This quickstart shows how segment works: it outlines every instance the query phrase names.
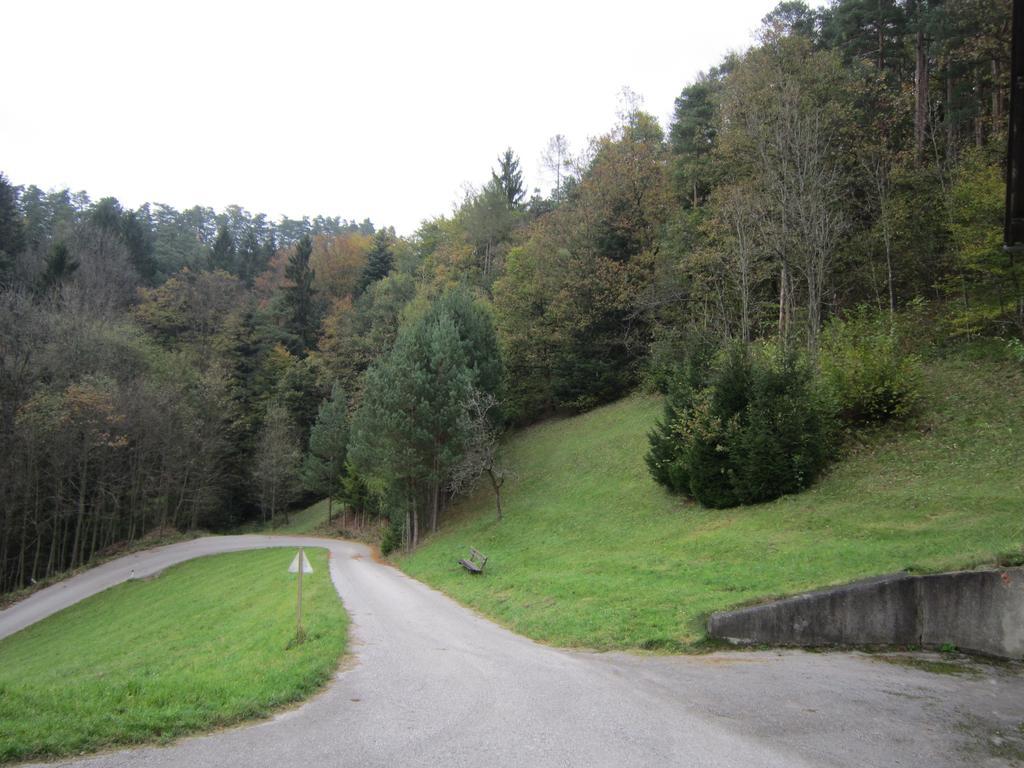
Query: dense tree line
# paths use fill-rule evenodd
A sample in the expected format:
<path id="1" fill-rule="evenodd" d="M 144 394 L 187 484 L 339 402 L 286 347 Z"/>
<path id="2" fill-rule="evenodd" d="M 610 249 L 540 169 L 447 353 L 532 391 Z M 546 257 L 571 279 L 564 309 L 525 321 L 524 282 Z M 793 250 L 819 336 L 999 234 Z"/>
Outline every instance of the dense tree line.
<path id="1" fill-rule="evenodd" d="M 391 543 L 414 547 L 423 532 L 441 526 L 450 500 L 486 474 L 497 493 L 503 475 L 492 448 L 500 429 L 561 411 L 588 409 L 643 385 L 672 391 L 693 361 L 710 359 L 717 348 L 766 340 L 810 371 L 830 352 L 829 323 L 866 304 L 884 317 L 925 300 L 937 334 L 1022 334 L 1024 295 L 1019 268 L 999 250 L 1010 11 L 1008 0 L 836 0 L 820 10 L 788 0 L 766 17 L 756 46 L 723 59 L 681 90 L 670 125 L 663 127 L 627 93 L 619 120 L 607 133 L 575 149 L 558 133 L 544 154 L 555 188 L 530 195 L 515 151 L 507 148 L 450 214 L 427 220 L 410 238 L 361 222 L 325 217 L 275 221 L 233 205 L 223 211 L 149 204 L 130 211 L 113 199 L 0 182 L 0 499 L 0 591 L 86 562 L 96 551 L 159 526 L 228 528 L 253 519 L 276 519 L 309 493 L 392 521 Z M 754 427 L 764 423 L 766 393 L 803 391 L 769 364 L 748 363 L 763 389 L 730 412 L 749 427 L 743 451 L 761 451 Z M 737 485 L 736 498 L 764 496 Z"/>

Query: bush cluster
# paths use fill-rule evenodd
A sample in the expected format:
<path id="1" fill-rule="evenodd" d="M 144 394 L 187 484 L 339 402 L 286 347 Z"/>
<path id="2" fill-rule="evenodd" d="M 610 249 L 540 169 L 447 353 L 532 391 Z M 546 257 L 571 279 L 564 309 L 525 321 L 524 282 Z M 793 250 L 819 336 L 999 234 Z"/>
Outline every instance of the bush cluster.
<path id="1" fill-rule="evenodd" d="M 920 379 L 920 361 L 905 350 L 898 324 L 883 314 L 863 309 L 852 313 L 844 319 L 833 319 L 822 335 L 820 366 L 823 381 L 833 401 L 837 416 L 847 425 L 854 426 L 877 424 L 904 418 L 913 412 L 919 401 Z"/>
<path id="2" fill-rule="evenodd" d="M 699 376 L 682 376 L 668 397 L 665 416 L 651 434 L 647 463 L 656 480 L 673 491 L 684 493 L 708 507 L 720 508 L 769 500 L 808 487 L 828 463 L 831 419 L 828 408 L 815 386 L 810 370 L 793 359 L 780 359 L 749 348 L 734 347 L 727 350 Z"/>

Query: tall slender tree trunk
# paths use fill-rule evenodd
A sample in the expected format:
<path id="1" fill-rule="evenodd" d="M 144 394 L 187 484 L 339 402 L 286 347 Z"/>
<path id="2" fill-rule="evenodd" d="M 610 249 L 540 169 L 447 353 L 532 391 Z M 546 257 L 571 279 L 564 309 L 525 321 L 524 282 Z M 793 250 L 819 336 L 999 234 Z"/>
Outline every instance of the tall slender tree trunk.
<path id="1" fill-rule="evenodd" d="M 887 276 L 887 280 L 889 300 L 889 309 L 890 317 L 894 316 L 895 310 L 895 303 L 892 260 L 892 254 L 891 239 L 887 232 L 884 236 Z"/>
<path id="2" fill-rule="evenodd" d="M 22 586 L 26 583 L 25 576 L 26 557 L 27 547 L 27 520 L 24 516 L 22 519 L 20 541 L 17 571 L 17 577 L 15 583 L 18 586 Z"/>
<path id="3" fill-rule="evenodd" d="M 944 114 L 946 131 L 947 155 L 951 160 L 955 159 L 956 147 L 956 129 L 955 122 L 953 118 L 954 106 L 954 84 L 952 76 L 949 72 L 951 64 L 948 60 L 946 64 L 947 72 L 945 80 L 946 92 L 946 100 Z"/>
<path id="4" fill-rule="evenodd" d="M 85 560 L 91 560 L 96 551 L 99 532 L 101 524 L 101 515 L 104 508 L 101 491 L 98 488 L 96 496 L 96 504 L 92 529 L 91 541 L 89 547 L 89 556 Z"/>
<path id="5" fill-rule="evenodd" d="M 51 533 L 49 555 L 45 573 L 45 577 L 48 578 L 52 575 L 56 566 L 57 547 L 58 537 L 58 519 L 56 509 L 51 518 Z"/>
<path id="6" fill-rule="evenodd" d="M 61 571 L 65 570 L 67 563 L 68 529 L 70 515 L 62 514 L 60 521 L 60 542 L 58 558 L 56 565 L 56 570 Z"/>
<path id="7" fill-rule="evenodd" d="M 817 361 L 818 344 L 822 322 L 821 317 L 823 278 L 822 272 L 813 266 L 807 273 L 808 307 L 808 340 L 808 350 L 812 363 Z"/>
<path id="8" fill-rule="evenodd" d="M 915 100 L 914 139 L 916 156 L 919 161 L 923 159 L 925 142 L 928 98 L 928 67 L 926 43 L 921 15 L 921 7 L 923 0 L 918 0 L 917 7 L 918 14 L 915 50 Z"/>
<path id="9" fill-rule="evenodd" d="M 499 480 L 496 476 L 491 466 L 486 469 L 495 493 L 496 509 L 496 514 L 498 523 L 502 520 L 501 494 L 501 487 L 504 481 L 504 476 Z"/>
<path id="10" fill-rule="evenodd" d="M 877 6 L 878 14 L 877 26 L 878 52 L 877 66 L 879 74 L 884 71 L 885 57 L 884 34 L 884 24 L 882 4 L 881 0 L 878 0 Z"/>
<path id="11" fill-rule="evenodd" d="M 36 527 L 36 537 L 32 568 L 30 574 L 30 581 L 34 582 L 37 577 L 43 539 L 42 533 L 37 522 Z"/>
<path id="12" fill-rule="evenodd" d="M 783 259 L 780 271 L 780 286 L 778 331 L 780 343 L 784 349 L 788 346 L 790 326 L 790 313 L 791 295 L 789 270 L 787 261 Z"/>
<path id="13" fill-rule="evenodd" d="M 890 316 L 894 316 L 895 308 L 895 301 L 892 256 L 892 242 L 891 221 L 889 213 L 889 173 L 887 165 L 879 164 L 876 170 L 876 182 L 879 201 L 879 216 L 882 233 L 886 267 L 886 279 L 888 292 L 889 310 Z"/>
<path id="14" fill-rule="evenodd" d="M 419 516 L 415 493 L 414 492 L 412 507 L 412 522 L 411 547 L 414 551 L 418 547 L 419 527 Z"/>
<path id="15" fill-rule="evenodd" d="M 83 449 L 83 456 L 80 470 L 78 499 L 75 531 L 72 548 L 70 568 L 77 566 L 79 549 L 81 541 L 81 536 L 85 514 L 87 477 L 88 467 L 88 455 L 87 450 Z"/>
<path id="16" fill-rule="evenodd" d="M 431 493 L 432 497 L 431 501 L 432 505 L 431 510 L 431 532 L 436 532 L 438 528 L 440 493 L 440 485 L 439 481 L 435 479 L 432 483 Z"/>
<path id="17" fill-rule="evenodd" d="M 991 101 L 991 122 L 992 130 L 996 131 L 1001 128 L 1002 114 L 1002 100 L 1001 77 L 999 61 L 994 58 L 991 61 L 992 86 Z"/>
<path id="18" fill-rule="evenodd" d="M 975 69 L 974 76 L 974 82 L 976 97 L 976 108 L 977 112 L 974 119 L 974 134 L 976 147 L 981 148 L 984 143 L 984 100 L 982 96 L 982 90 L 981 79 L 979 71 Z"/>

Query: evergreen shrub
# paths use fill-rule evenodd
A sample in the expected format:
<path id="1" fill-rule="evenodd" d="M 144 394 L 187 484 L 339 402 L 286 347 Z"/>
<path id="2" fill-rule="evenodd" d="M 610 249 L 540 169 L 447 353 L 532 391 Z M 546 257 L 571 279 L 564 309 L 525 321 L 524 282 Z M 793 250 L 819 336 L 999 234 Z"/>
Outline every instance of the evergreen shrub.
<path id="1" fill-rule="evenodd" d="M 831 452 L 831 419 L 826 401 L 819 392 L 808 368 L 792 359 L 782 359 L 762 351 L 738 346 L 725 350 L 705 374 L 703 385 L 695 386 L 692 380 L 679 382 L 667 399 L 665 416 L 651 434 L 647 463 L 654 478 L 672 491 L 690 496 L 707 507 L 720 508 L 770 500 L 808 487 L 827 465 Z"/>

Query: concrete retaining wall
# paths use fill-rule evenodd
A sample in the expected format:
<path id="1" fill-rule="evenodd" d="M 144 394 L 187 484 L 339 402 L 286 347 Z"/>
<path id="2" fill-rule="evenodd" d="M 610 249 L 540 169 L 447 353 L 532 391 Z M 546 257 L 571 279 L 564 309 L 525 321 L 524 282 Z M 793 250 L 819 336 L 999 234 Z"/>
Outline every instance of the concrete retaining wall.
<path id="1" fill-rule="evenodd" d="M 918 645 L 936 648 L 948 643 L 960 649 L 1005 658 L 1024 659 L 1024 567 L 994 571 L 971 571 L 922 576 L 895 574 L 808 593 L 770 603 L 711 615 L 708 625 L 709 636 L 739 644 L 763 644 L 805 646 L 846 645 Z"/>

